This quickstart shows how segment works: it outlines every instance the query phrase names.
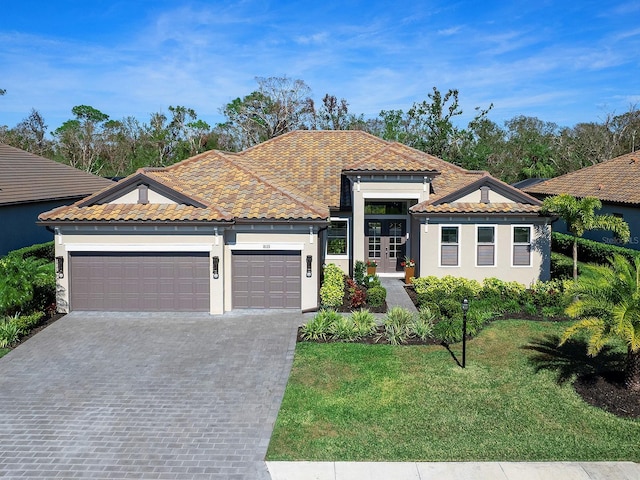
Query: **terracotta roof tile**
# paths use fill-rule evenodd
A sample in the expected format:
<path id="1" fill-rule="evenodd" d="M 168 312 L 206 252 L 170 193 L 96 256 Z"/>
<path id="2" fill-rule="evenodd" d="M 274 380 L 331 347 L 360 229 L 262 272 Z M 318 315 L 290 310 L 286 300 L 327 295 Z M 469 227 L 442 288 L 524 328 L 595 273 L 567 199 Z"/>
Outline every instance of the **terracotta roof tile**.
<path id="1" fill-rule="evenodd" d="M 451 203 L 445 203 L 434 205 L 427 205 L 420 211 L 426 213 L 446 213 L 485 214 L 537 214 L 541 208 L 537 205 L 518 203 L 477 203 L 453 202 Z"/>
<path id="2" fill-rule="evenodd" d="M 592 196 L 604 201 L 634 204 L 640 204 L 640 152 L 627 154 L 557 177 L 536 184 L 522 190 L 531 194 L 554 195 L 565 193 L 580 198 Z"/>
<path id="3" fill-rule="evenodd" d="M 398 143 L 391 143 L 361 131 L 295 131 L 270 140 L 239 153 L 206 152 L 166 168 L 152 168 L 142 169 L 121 182 L 133 182 L 135 175 L 142 175 L 192 200 L 201 206 L 159 204 L 107 205 L 100 204 L 100 199 L 105 198 L 105 191 L 92 197 L 96 204 L 86 201 L 41 215 L 42 221 L 75 221 L 94 220 L 117 221 L 223 221 L 237 219 L 310 220 L 329 218 L 329 208 L 340 205 L 341 176 L 344 171 L 427 171 L 438 173 L 431 183 L 432 195 L 422 208 L 486 176 L 487 172 L 471 172 L 432 156 Z M 437 206 L 438 211 L 446 210 L 447 206 Z"/>

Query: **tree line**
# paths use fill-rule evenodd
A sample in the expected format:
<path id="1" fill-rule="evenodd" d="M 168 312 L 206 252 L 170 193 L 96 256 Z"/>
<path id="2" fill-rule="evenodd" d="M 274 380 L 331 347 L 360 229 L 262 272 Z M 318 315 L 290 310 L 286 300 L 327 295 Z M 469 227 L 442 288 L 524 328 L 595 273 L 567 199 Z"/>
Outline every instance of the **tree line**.
<path id="1" fill-rule="evenodd" d="M 144 166 L 163 167 L 210 149 L 238 151 L 294 130 L 363 130 L 387 140 L 400 142 L 471 170 L 485 170 L 508 183 L 535 177 L 555 177 L 635 150 L 636 135 L 640 130 L 640 111 L 633 105 L 623 114 L 609 113 L 602 121 L 579 123 L 572 127 L 565 127 L 533 117 L 518 115 L 500 125 L 488 118 L 493 105 L 476 108 L 474 118 L 463 128 L 456 122 L 462 114 L 458 90 L 450 89 L 443 93 L 434 86 L 425 100 L 415 103 L 405 110 L 383 110 L 374 119 L 351 113 L 347 100 L 327 93 L 318 104 L 313 101 L 311 88 L 303 81 L 286 77 L 256 77 L 257 88 L 245 96 L 236 98 L 219 109 L 225 120 L 212 127 L 200 118 L 194 109 L 183 106 L 168 106 L 168 113 L 154 112 L 145 123 L 131 116 L 116 120 L 88 105 L 73 106 L 72 117 L 47 135 L 48 128 L 42 115 L 35 109 L 14 127 L 0 126 L 0 141 L 89 172 L 105 176 L 125 176 Z"/>

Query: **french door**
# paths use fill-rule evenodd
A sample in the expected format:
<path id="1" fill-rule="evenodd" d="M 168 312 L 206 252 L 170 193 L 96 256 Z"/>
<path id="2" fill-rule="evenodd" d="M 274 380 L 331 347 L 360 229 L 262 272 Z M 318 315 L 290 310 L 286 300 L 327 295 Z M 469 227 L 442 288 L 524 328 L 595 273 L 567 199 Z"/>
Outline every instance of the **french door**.
<path id="1" fill-rule="evenodd" d="M 401 264 L 404 258 L 406 249 L 406 220 L 402 219 L 386 219 L 384 220 L 365 220 L 365 250 L 368 259 L 376 261 L 378 265 L 377 270 L 378 273 L 390 273 L 404 270 Z"/>

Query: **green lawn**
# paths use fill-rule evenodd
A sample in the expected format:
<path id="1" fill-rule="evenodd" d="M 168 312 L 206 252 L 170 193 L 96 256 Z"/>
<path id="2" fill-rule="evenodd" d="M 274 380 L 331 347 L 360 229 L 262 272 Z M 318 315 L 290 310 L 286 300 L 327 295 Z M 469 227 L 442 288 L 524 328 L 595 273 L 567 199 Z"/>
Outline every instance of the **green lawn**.
<path id="1" fill-rule="evenodd" d="M 11 349 L 4 348 L 0 348 L 0 357 L 1 357 L 7 354 L 10 350 Z"/>
<path id="2" fill-rule="evenodd" d="M 572 372 L 597 368 L 598 362 L 585 357 L 576 342 L 560 349 L 556 348 L 558 335 L 568 324 L 504 320 L 493 323 L 467 344 L 467 369 L 461 369 L 443 346 L 398 347 L 382 345 L 301 343 L 297 345 L 293 368 L 267 454 L 269 460 L 352 461 L 466 461 L 621 460 L 640 461 L 640 420 L 622 419 L 584 403 L 571 387 Z M 453 354 L 461 357 L 461 343 L 451 347 Z"/>

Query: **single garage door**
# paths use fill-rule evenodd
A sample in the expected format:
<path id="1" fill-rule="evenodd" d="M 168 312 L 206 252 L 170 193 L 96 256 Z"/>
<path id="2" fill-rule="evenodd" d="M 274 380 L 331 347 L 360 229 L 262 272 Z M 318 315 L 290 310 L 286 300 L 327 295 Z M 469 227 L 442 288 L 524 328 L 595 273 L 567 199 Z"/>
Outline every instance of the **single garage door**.
<path id="1" fill-rule="evenodd" d="M 299 251 L 233 251 L 232 256 L 232 300 L 234 309 L 253 308 L 279 309 L 286 308 L 297 309 L 301 308 L 301 256 Z"/>
<path id="2" fill-rule="evenodd" d="M 209 311 L 209 254 L 205 252 L 145 253 L 94 253 L 76 252 L 71 254 L 70 263 L 70 309 L 75 310 L 108 311 Z"/>

